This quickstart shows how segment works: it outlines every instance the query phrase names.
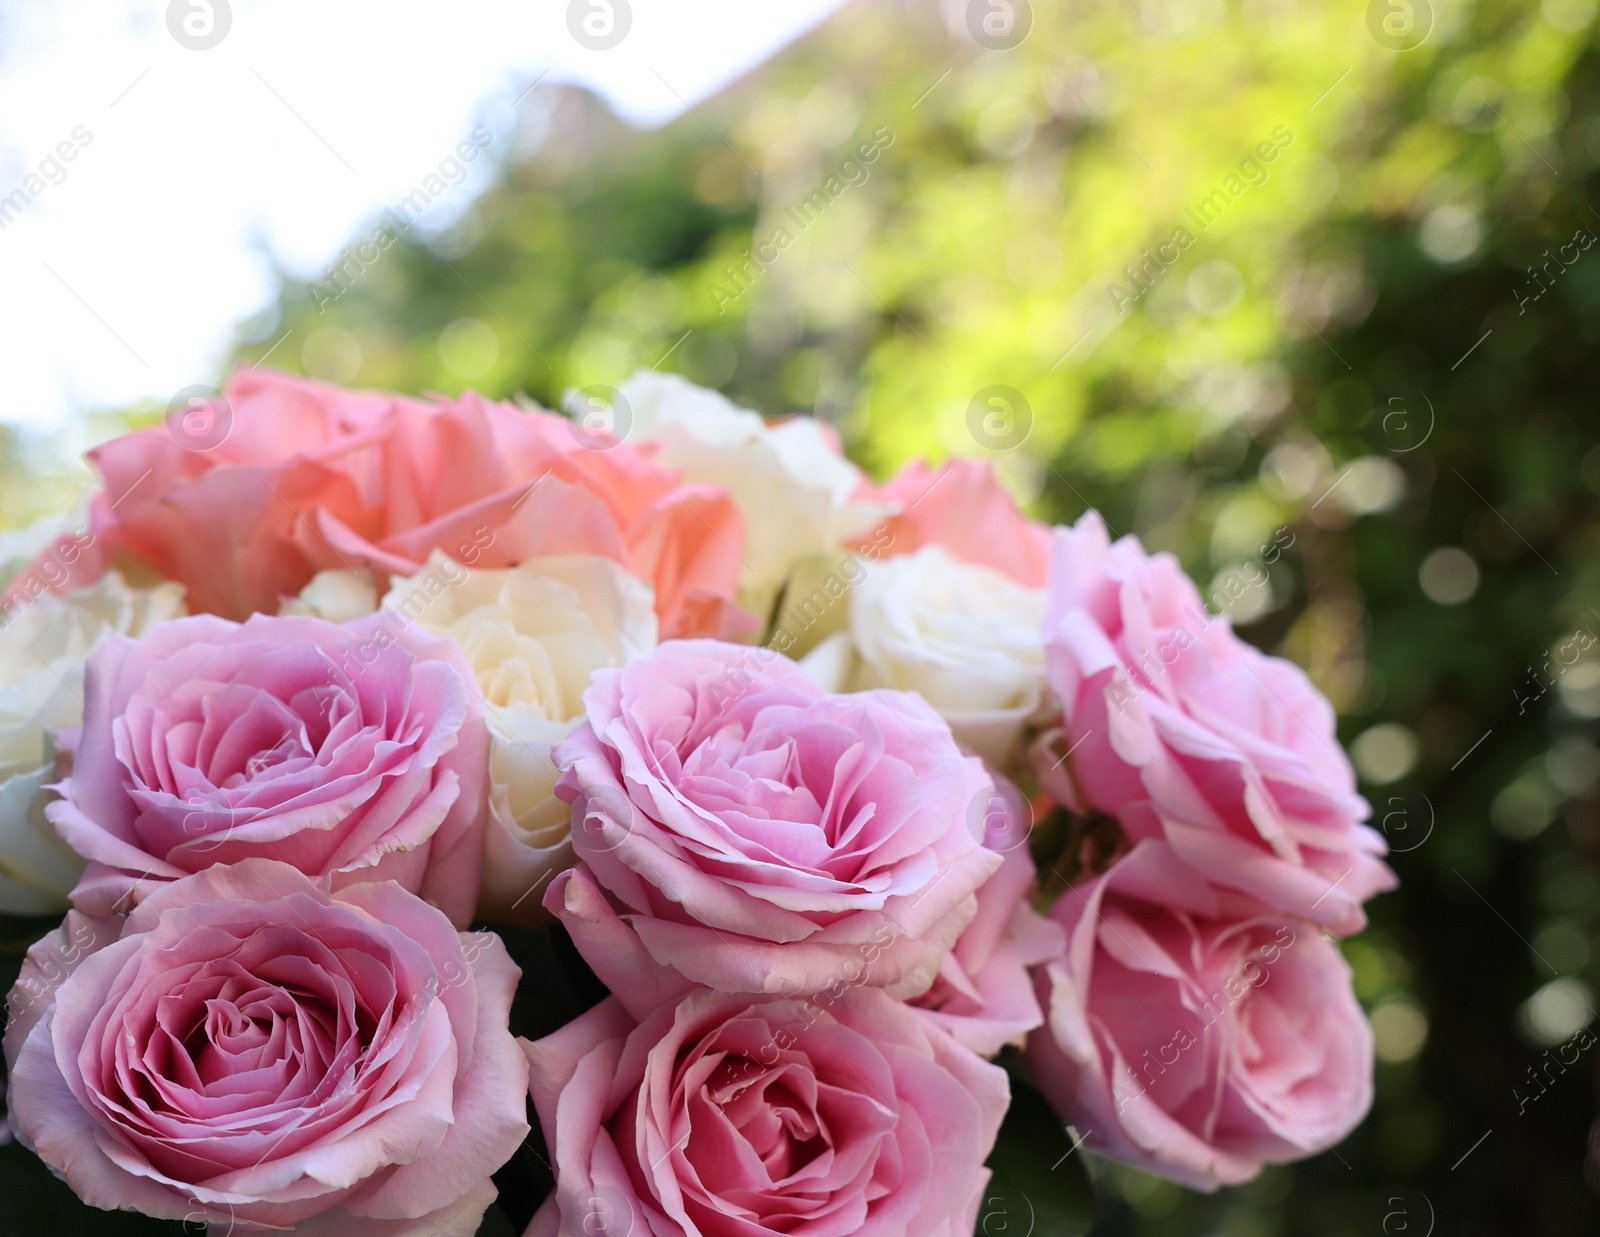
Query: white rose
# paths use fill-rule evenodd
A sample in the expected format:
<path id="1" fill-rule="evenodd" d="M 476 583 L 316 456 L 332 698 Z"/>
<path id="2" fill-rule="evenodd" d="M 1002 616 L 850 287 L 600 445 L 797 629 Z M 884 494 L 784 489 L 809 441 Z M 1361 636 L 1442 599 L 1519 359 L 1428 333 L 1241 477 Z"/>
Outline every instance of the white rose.
<path id="1" fill-rule="evenodd" d="M 541 882 L 574 862 L 569 835 L 571 807 L 554 796 L 558 775 L 550 751 L 583 717 L 582 696 L 594 671 L 644 657 L 656 646 L 657 629 L 652 588 L 609 559 L 592 555 L 543 556 L 504 570 L 468 570 L 436 550 L 421 573 L 395 584 L 382 604 L 428 631 L 453 638 L 462 648 L 486 703 L 491 735 L 491 819 L 487 840 L 478 914 L 498 922 L 535 923 L 543 917 Z"/>
<path id="2" fill-rule="evenodd" d="M 131 589 L 114 570 L 90 587 L 67 594 L 46 593 L 18 609 L 0 632 L 0 913 L 41 914 L 60 912 L 84 865 L 44 819 L 45 786 L 55 779 L 55 732 L 82 724 L 84 662 L 101 638 L 113 633 L 140 638 L 157 622 L 185 614 L 182 586 L 169 583 L 150 589 Z"/>
<path id="3" fill-rule="evenodd" d="M 893 509 L 885 505 L 855 500 L 864 475 L 835 449 L 824 426 L 809 416 L 798 416 L 770 425 L 757 412 L 737 407 L 718 391 L 700 388 L 677 375 L 641 370 L 618 388 L 631 419 L 628 437 L 661 443 L 661 463 L 681 472 L 688 482 L 715 484 L 725 489 L 744 520 L 746 537 L 741 556 L 740 601 L 754 614 L 763 619 L 795 566 L 804 559 L 852 544 L 863 537 Z"/>
<path id="4" fill-rule="evenodd" d="M 369 573 L 339 569 L 319 571 L 295 598 L 285 601 L 280 608 L 280 614 L 310 616 L 337 623 L 342 623 L 374 612 L 378 607 L 376 588 Z"/>
<path id="5" fill-rule="evenodd" d="M 849 628 L 825 640 L 801 662 L 826 689 L 840 691 L 887 688 L 917 692 L 948 721 L 957 740 L 1003 770 L 1014 763 L 1023 726 L 1040 707 L 1045 682 L 1042 628 L 1045 590 L 1032 589 L 993 569 L 957 560 L 939 545 L 929 545 L 911 554 L 858 565 L 848 596 Z"/>
<path id="6" fill-rule="evenodd" d="M 0 533 L 0 590 L 6 586 L 32 564 L 39 554 L 60 536 L 83 526 L 81 519 L 74 523 L 75 517 L 69 514 L 44 517 L 26 528 L 6 530 Z"/>

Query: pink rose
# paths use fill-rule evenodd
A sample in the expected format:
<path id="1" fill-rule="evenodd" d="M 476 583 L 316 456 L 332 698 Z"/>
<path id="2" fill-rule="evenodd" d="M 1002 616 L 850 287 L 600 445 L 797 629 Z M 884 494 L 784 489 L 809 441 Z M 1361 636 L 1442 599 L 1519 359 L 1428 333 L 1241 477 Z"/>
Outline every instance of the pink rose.
<path id="1" fill-rule="evenodd" d="M 909 463 L 872 497 L 896 504 L 901 512 L 887 520 L 892 555 L 909 554 L 927 545 L 940 545 L 961 561 L 994 568 L 1033 588 L 1044 587 L 1050 565 L 1050 532 L 1048 527 L 1023 515 L 1008 492 L 998 482 L 989 463 L 953 458 L 936 470 L 918 459 Z"/>
<path id="2" fill-rule="evenodd" d="M 564 773 L 556 793 L 573 801 L 573 842 L 582 865 L 553 882 L 544 904 L 562 919 L 588 962 L 637 1015 L 695 983 L 723 992 L 813 993 L 837 982 L 870 984 L 904 997 L 926 990 L 956 936 L 976 912 L 974 893 L 1001 860 L 978 842 L 991 784 L 978 759 L 960 755 L 945 722 L 915 695 L 885 691 L 829 696 L 791 661 L 772 651 L 710 641 L 664 643 L 650 658 L 595 674 L 585 695 L 586 719 L 555 751 Z"/>
<path id="3" fill-rule="evenodd" d="M 1065 938 L 1059 925 L 1032 910 L 1036 870 L 1026 844 L 1026 825 L 1019 831 L 1007 829 L 988 843 L 1003 850 L 1001 867 L 976 891 L 977 912 L 942 962 L 934 985 L 911 1002 L 968 1049 L 990 1058 L 1008 1044 L 1020 1045 L 1027 1034 L 1045 1021 L 1036 995 L 1031 970 L 1061 955 Z M 998 803 L 1022 805 L 1020 795 L 1006 783 Z"/>
<path id="4" fill-rule="evenodd" d="M 1372 1100 L 1373 1036 L 1351 989 L 1350 971 L 1336 947 L 1312 926 L 1272 916 L 1238 918 L 1238 906 L 1194 877 L 1166 843 L 1145 840 L 1103 875 L 1062 895 L 1050 915 L 1068 931 L 1067 951 L 1039 974 L 1049 1023 L 1029 1037 L 1029 1064 L 1039 1087 L 1064 1119 L 1083 1130 L 1092 1148 L 1204 1191 L 1249 1180 L 1265 1165 L 1312 1156 L 1341 1140 L 1364 1118 Z"/>
<path id="5" fill-rule="evenodd" d="M 1380 857 L 1387 849 L 1377 832 L 1361 823 L 1370 814 L 1336 736 L 1333 709 L 1296 665 L 1261 653 L 1235 636 L 1227 619 L 1208 615 L 1194 586 L 1169 554 L 1147 555 L 1134 537 L 1110 544 L 1101 517 L 1089 511 L 1075 528 L 1057 528 L 1044 628 L 1048 679 L 1063 703 L 1062 729 L 1045 735 L 1033 753 L 1042 782 L 1068 808 L 1097 810 L 1115 816 L 1132 839 L 1162 838 L 1207 881 L 1250 894 L 1263 907 L 1347 934 L 1365 926 L 1362 902 L 1398 883 Z"/>
<path id="6" fill-rule="evenodd" d="M 653 585 L 664 634 L 733 634 L 756 625 L 735 601 L 744 531 L 739 515 L 721 488 L 678 484 L 679 474 L 652 461 L 654 450 L 576 431 L 565 418 L 466 395 L 425 401 L 373 392 L 348 391 L 281 374 L 248 370 L 235 374 L 216 409 L 120 437 L 89 453 L 106 487 L 93 506 L 90 536 L 40 555 L 52 587 L 79 587 L 100 576 L 121 555 L 187 587 L 189 608 L 242 620 L 252 612 L 273 613 L 322 569 L 371 570 L 380 594 L 392 575 L 412 576 L 438 548 L 469 567 L 506 567 L 543 554 L 595 553 L 610 557 Z M 71 564 L 66 581 L 55 559 Z"/>
<path id="7" fill-rule="evenodd" d="M 983 1167 L 1010 1099 L 1006 1076 L 879 991 L 854 988 L 827 1002 L 726 996 L 700 990 L 636 1023 L 613 998 L 526 1050 L 531 1066 L 531 1091 L 554 1163 L 557 1190 L 535 1217 L 526 1237 L 580 1237 L 599 1232 L 637 1237 L 747 1237 L 770 1232 L 804 1233 L 809 1237 L 953 1237 L 971 1232 L 976 1195 L 989 1176 Z"/>
<path id="8" fill-rule="evenodd" d="M 248 859 L 158 888 L 126 918 L 70 914 L 60 929 L 31 948 L 11 1000 L 4 1046 L 10 1073 L 10 1116 L 19 1136 L 90 1206 L 213 1225 L 212 1232 L 282 1230 L 336 1237 L 471 1237 L 496 1192 L 489 1179 L 525 1138 L 526 1062 L 506 1023 L 519 972 L 493 933 L 458 934 L 441 913 L 390 882 L 357 884 L 332 897 L 287 864 Z"/>
<path id="9" fill-rule="evenodd" d="M 208 615 L 161 623 L 142 641 L 108 636 L 87 660 L 85 720 L 71 772 L 45 813 L 66 842 L 91 862 L 72 898 L 78 909 L 97 915 L 125 909 L 162 884 L 216 864 L 261 857 L 285 861 L 311 877 L 332 876 L 334 886 L 390 878 L 438 905 L 461 927 L 470 921 L 477 895 L 486 813 L 487 731 L 458 647 L 377 614 L 342 627 L 313 618 L 255 616 L 242 625 Z"/>

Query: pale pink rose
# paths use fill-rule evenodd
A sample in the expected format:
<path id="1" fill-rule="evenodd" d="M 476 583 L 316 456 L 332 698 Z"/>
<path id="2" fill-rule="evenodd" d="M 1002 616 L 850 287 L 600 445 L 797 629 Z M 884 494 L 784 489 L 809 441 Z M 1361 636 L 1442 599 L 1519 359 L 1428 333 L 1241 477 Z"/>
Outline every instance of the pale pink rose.
<path id="1" fill-rule="evenodd" d="M 1062 894 L 1050 915 L 1068 931 L 1067 951 L 1038 974 L 1049 1022 L 1029 1039 L 1028 1060 L 1037 1085 L 1064 1118 L 1084 1132 L 1089 1147 L 1201 1190 L 1250 1180 L 1266 1165 L 1315 1156 L 1346 1137 L 1364 1117 L 1372 1101 L 1373 1036 L 1352 991 L 1350 970 L 1336 947 L 1312 925 L 1269 915 L 1240 919 L 1236 897 L 1200 882 L 1164 842 L 1143 841 L 1103 875 Z"/>
<path id="2" fill-rule="evenodd" d="M 190 610 L 243 619 L 253 612 L 274 613 L 322 570 L 369 571 L 379 593 L 396 577 L 416 574 L 436 548 L 472 567 L 508 567 L 535 556 L 580 553 L 604 554 L 653 585 L 665 634 L 735 634 L 756 624 L 736 603 L 744 525 L 725 492 L 715 486 L 678 484 L 679 474 L 653 460 L 655 450 L 577 431 L 564 417 L 467 395 L 431 401 L 345 390 L 279 374 L 245 370 L 234 376 L 214 417 L 195 427 L 178 418 L 106 443 L 88 457 L 106 485 L 91 509 L 91 535 L 71 543 L 67 582 L 49 549 L 51 587 L 79 587 L 125 558 L 186 586 Z"/>
<path id="3" fill-rule="evenodd" d="M 1387 849 L 1379 833 L 1362 823 L 1371 814 L 1337 739 L 1333 708 L 1297 666 L 1263 654 L 1234 635 L 1228 619 L 1208 614 L 1195 587 L 1170 554 L 1147 555 L 1133 536 L 1110 543 L 1101 517 L 1089 511 L 1074 528 L 1057 528 L 1044 626 L 1047 675 L 1064 708 L 1061 727 L 1043 736 L 1033 755 L 1042 781 L 1057 799 L 1073 810 L 1092 809 L 1115 816 L 1132 839 L 1162 838 L 1207 881 L 1252 895 L 1264 908 L 1309 920 L 1342 935 L 1359 931 L 1366 922 L 1361 903 L 1398 883 L 1380 857 Z"/>
<path id="4" fill-rule="evenodd" d="M 1027 848 L 1025 829 L 1003 853 L 1003 864 L 977 891 L 977 912 L 942 963 L 933 987 L 911 1001 L 960 1043 L 983 1056 L 992 1057 L 1008 1044 L 1020 1045 L 1028 1033 L 1043 1024 L 1044 1016 L 1036 996 L 1032 969 L 1058 957 L 1065 946 L 1062 927 L 1032 910 L 1036 870 Z"/>
<path id="5" fill-rule="evenodd" d="M 955 1237 L 972 1234 L 976 1195 L 989 1175 L 983 1167 L 1009 1102 L 1007 1076 L 878 990 L 850 988 L 831 999 L 762 998 L 697 991 L 637 1022 L 612 998 L 526 1050 L 531 1066 L 531 1090 L 556 1173 L 556 1190 L 531 1223 L 526 1237 L 583 1237 L 597 1233 L 651 1237 L 748 1237 L 776 1231 L 818 1237 Z"/>
<path id="6" fill-rule="evenodd" d="M 586 719 L 554 752 L 563 774 L 557 793 L 573 802 L 572 838 L 581 866 L 555 879 L 544 904 L 563 920 L 590 965 L 636 1014 L 694 983 L 725 992 L 815 993 L 841 979 L 915 996 L 932 982 L 940 961 L 976 910 L 974 892 L 1001 861 L 979 843 L 991 782 L 978 759 L 961 755 L 945 723 L 917 696 L 889 691 L 828 696 L 791 660 L 767 650 L 709 641 L 674 641 L 622 669 L 597 671 L 585 695 Z"/>
<path id="7" fill-rule="evenodd" d="M 886 520 L 891 555 L 909 554 L 927 545 L 940 545 L 961 561 L 996 569 L 1030 587 L 1044 587 L 1050 564 L 1050 528 L 1023 515 L 1008 492 L 999 484 L 989 463 L 952 458 L 936 470 L 918 459 L 907 464 L 887 483 L 869 496 L 898 506 L 900 512 Z"/>
<path id="8" fill-rule="evenodd" d="M 161 623 L 141 642 L 112 635 L 87 660 L 84 723 L 71 770 L 46 814 L 64 840 L 91 863 L 72 896 L 75 907 L 96 915 L 126 909 L 164 883 L 211 866 L 258 856 L 285 861 L 311 877 L 331 877 L 334 888 L 357 881 L 392 879 L 436 904 L 461 927 L 470 921 L 478 889 L 486 813 L 487 731 L 466 663 L 455 644 L 377 614 L 342 627 L 315 618 L 255 616 L 242 625 L 209 615 Z"/>
<path id="9" fill-rule="evenodd" d="M 390 882 L 357 884 L 331 896 L 291 867 L 266 860 L 249 860 L 184 878 L 156 890 L 127 917 L 88 917 L 72 911 L 61 928 L 32 947 L 11 998 L 4 1045 L 10 1076 L 10 1116 L 18 1134 L 88 1205 L 210 1225 L 210 1232 L 292 1231 L 329 1237 L 471 1237 L 496 1192 L 489 1179 L 525 1138 L 526 1061 L 506 1022 L 519 972 L 493 933 L 459 934 L 440 912 Z"/>

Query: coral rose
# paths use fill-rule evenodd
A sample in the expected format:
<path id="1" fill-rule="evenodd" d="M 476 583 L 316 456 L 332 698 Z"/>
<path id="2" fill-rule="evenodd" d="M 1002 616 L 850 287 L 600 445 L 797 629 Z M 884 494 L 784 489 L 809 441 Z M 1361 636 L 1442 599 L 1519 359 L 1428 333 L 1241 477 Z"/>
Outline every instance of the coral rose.
<path id="1" fill-rule="evenodd" d="M 89 509 L 94 550 L 75 558 L 68 588 L 86 585 L 118 560 L 127 560 L 185 586 L 190 609 L 242 619 L 252 612 L 276 613 L 281 595 L 296 593 L 314 574 L 301 544 L 306 523 L 324 509 L 344 520 L 360 520 L 367 507 L 367 478 L 377 473 L 378 446 L 402 406 L 421 416 L 429 407 L 422 402 L 370 391 L 350 391 L 278 373 L 245 369 L 235 374 L 219 402 L 178 419 L 118 437 L 89 451 L 87 459 L 104 484 Z"/>
<path id="2" fill-rule="evenodd" d="M 1362 902 L 1397 883 L 1380 856 L 1387 850 L 1379 833 L 1363 824 L 1370 807 L 1356 791 L 1354 773 L 1337 740 L 1333 709 L 1300 669 L 1284 659 L 1264 655 L 1235 636 L 1228 621 L 1205 612 L 1198 591 L 1169 554 L 1147 555 L 1132 536 L 1110 544 L 1103 521 L 1091 511 L 1073 528 L 1057 528 L 1044 631 L 1049 679 L 1063 706 L 1061 727 L 1043 738 L 1033 754 L 1043 783 L 1068 808 L 1097 810 L 1115 816 L 1132 839 L 1162 838 L 1207 881 L 1251 894 L 1262 906 L 1346 934 L 1362 929 Z"/>
<path id="3" fill-rule="evenodd" d="M 390 882 L 357 884 L 331 897 L 287 864 L 248 860 L 178 880 L 155 891 L 126 918 L 70 915 L 61 928 L 32 947 L 11 997 L 5 1040 L 11 1120 L 21 1138 L 91 1206 L 208 1224 L 211 1232 L 283 1230 L 336 1237 L 471 1237 L 496 1192 L 489 1179 L 525 1138 L 526 1061 L 506 1023 L 518 972 L 494 934 L 458 934 L 440 912 Z"/>
<path id="4" fill-rule="evenodd" d="M 532 1094 L 556 1170 L 557 1190 L 535 1217 L 527 1237 L 577 1237 L 598 1232 L 649 1237 L 742 1237 L 771 1232 L 805 1233 L 810 1237 L 950 1237 L 971 1233 L 979 1192 L 989 1176 L 983 1167 L 1010 1098 L 1006 1076 L 879 991 L 854 989 L 817 1001 L 723 996 L 702 990 L 635 1023 L 616 1000 L 606 1001 L 553 1035 L 528 1046 Z"/>
<path id="5" fill-rule="evenodd" d="M 1069 934 L 1066 952 L 1040 972 L 1039 983 L 1049 1022 L 1029 1038 L 1028 1059 L 1035 1081 L 1063 1118 L 1083 1130 L 1090 1147 L 1195 1188 L 1206 1190 L 1250 1180 L 1264 1166 L 1316 1155 L 1345 1137 L 1364 1118 L 1373 1097 L 1373 1034 L 1351 989 L 1350 971 L 1336 947 L 1312 926 L 1270 915 L 1239 919 L 1237 898 L 1199 882 L 1165 842 L 1144 841 L 1103 875 L 1062 895 L 1050 914 Z"/>
<path id="6" fill-rule="evenodd" d="M 693 983 L 728 992 L 815 993 L 842 977 L 909 996 L 927 988 L 956 936 L 976 911 L 974 892 L 1001 861 L 981 844 L 981 810 L 993 786 L 979 760 L 960 754 L 945 723 L 919 697 L 890 691 L 828 696 L 793 662 L 773 652 L 710 641 L 677 641 L 622 669 L 598 671 L 585 697 L 587 719 L 555 751 L 564 772 L 558 791 L 573 800 L 573 844 L 582 865 L 552 882 L 545 905 L 563 919 L 589 964 L 636 1013 Z"/>
<path id="7" fill-rule="evenodd" d="M 243 625 L 209 615 L 160 623 L 143 642 L 112 635 L 98 646 L 87 664 L 85 718 L 71 774 L 45 812 L 66 842 L 91 862 L 72 898 L 78 909 L 99 915 L 125 909 L 161 884 L 210 866 L 255 857 L 279 859 L 314 877 L 330 876 L 335 887 L 357 880 L 393 879 L 437 904 L 461 927 L 469 922 L 475 905 L 483 843 L 488 756 L 484 721 L 459 650 L 449 641 L 406 629 L 381 614 L 340 627 L 315 618 L 255 616 Z"/>
<path id="8" fill-rule="evenodd" d="M 92 506 L 93 552 L 77 557 L 69 586 L 87 584 L 122 555 L 186 586 L 190 608 L 242 620 L 253 612 L 274 613 L 323 569 L 369 572 L 380 592 L 394 575 L 414 575 L 437 548 L 470 567 L 506 567 L 539 554 L 592 553 L 610 557 L 653 585 L 665 633 L 730 635 L 756 625 L 735 602 L 744 527 L 726 493 L 712 486 L 679 485 L 677 473 L 652 459 L 652 450 L 581 435 L 563 417 L 486 400 L 475 394 L 431 401 L 340 389 L 279 374 L 247 370 L 236 374 L 203 428 L 175 420 L 110 441 L 88 453 L 106 488 Z"/>

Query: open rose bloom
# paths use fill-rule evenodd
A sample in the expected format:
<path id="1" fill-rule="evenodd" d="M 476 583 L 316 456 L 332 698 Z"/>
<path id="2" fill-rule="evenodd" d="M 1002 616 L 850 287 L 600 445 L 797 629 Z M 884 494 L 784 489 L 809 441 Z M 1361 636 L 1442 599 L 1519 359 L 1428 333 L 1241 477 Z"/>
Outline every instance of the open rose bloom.
<path id="1" fill-rule="evenodd" d="M 1055 530 L 1025 515 L 987 463 L 913 461 L 880 486 L 846 459 L 831 428 L 806 416 L 771 421 L 674 376 L 644 372 L 623 384 L 606 427 L 468 394 L 422 399 L 244 371 L 212 406 L 103 444 L 89 458 L 103 485 L 72 532 L 60 520 L 0 544 L 0 914 L 69 912 L 28 951 L 5 1028 L 7 1127 L 87 1204 L 231 1231 L 362 1237 L 461 1237 L 529 1222 L 529 1237 L 971 1237 L 1024 1205 L 995 1147 L 1024 1159 L 1048 1140 L 1002 1127 L 1015 1090 L 1054 1108 L 1094 1152 L 1209 1190 L 1331 1147 L 1371 1106 L 1374 1042 L 1333 936 L 1361 930 L 1366 899 L 1395 884 L 1324 700 L 1301 670 L 1240 641 L 1170 558 L 1109 537 L 1096 514 Z M 555 1173 L 547 1199 L 510 1183 L 540 1159 Z"/>
<path id="2" fill-rule="evenodd" d="M 1350 972 L 1335 946 L 1309 925 L 1267 915 L 1240 916 L 1228 897 L 1199 884 L 1167 844 L 1147 840 L 1107 874 L 1061 897 L 1051 915 L 1068 933 L 1067 949 L 1038 975 L 1049 1024 L 1031 1038 L 1029 1061 L 1044 1093 L 1099 1149 L 1198 1189 L 1249 1181 L 1267 1164 L 1305 1158 L 1340 1142 L 1366 1114 L 1372 1099 L 1373 1035 L 1350 988 Z"/>
<path id="3" fill-rule="evenodd" d="M 593 968 L 633 1010 L 649 1009 L 660 996 L 695 984 L 725 992 L 815 993 L 842 978 L 913 996 L 928 987 L 960 930 L 976 914 L 975 890 L 1001 862 L 967 826 L 972 802 L 988 798 L 991 782 L 977 759 L 960 755 L 944 722 L 918 698 L 906 693 L 826 694 L 794 663 L 772 652 L 700 640 L 667 643 L 651 658 L 596 675 L 587 698 L 587 722 L 557 749 L 562 792 L 573 797 L 575 851 L 583 864 L 553 882 L 547 900 Z"/>
<path id="4" fill-rule="evenodd" d="M 1070 813 L 1103 812 L 1120 825 L 1126 853 L 1059 896 L 1049 915 L 1069 933 L 1066 951 L 1035 974 L 1047 1023 L 1029 1038 L 1029 1060 L 1042 1091 L 1094 1148 L 1203 1190 L 1249 1180 L 1263 1165 L 1315 1155 L 1348 1135 L 1371 1103 L 1373 1040 L 1340 952 L 1324 933 L 1352 934 L 1364 927 L 1363 901 L 1395 884 L 1335 733 L 1332 708 L 1295 665 L 1257 652 L 1203 610 L 1198 591 L 1169 555 L 1147 555 L 1132 537 L 1111 544 L 1100 516 L 1091 511 L 1073 528 L 1056 528 L 1044 628 L 1048 676 L 1062 711 L 1058 725 L 1042 734 L 1032 754 L 1042 784 Z"/>
<path id="5" fill-rule="evenodd" d="M 1090 511 L 1075 528 L 1057 528 L 1044 631 L 1049 678 L 1064 708 L 1057 742 L 1041 744 L 1036 762 L 1047 785 L 1069 806 L 1113 814 L 1132 838 L 1160 838 L 1205 879 L 1250 895 L 1266 907 L 1348 935 L 1364 927 L 1363 902 L 1396 883 L 1381 857 L 1387 848 L 1378 832 L 1362 823 L 1370 812 L 1336 737 L 1333 709 L 1296 665 L 1265 656 L 1236 637 L 1227 620 L 1207 614 L 1197 589 L 1169 555 L 1148 556 L 1132 537 L 1111 544 L 1100 516 Z"/>
<path id="6" fill-rule="evenodd" d="M 505 1023 L 518 972 L 494 934 L 459 934 L 442 914 L 391 882 L 354 885 L 331 897 L 287 864 L 250 860 L 166 884 L 124 918 L 71 915 L 61 929 L 34 945 L 12 997 L 5 1037 L 12 1121 L 17 1133 L 92 1206 L 208 1224 L 214 1232 L 283 1230 L 339 1237 L 470 1237 L 496 1192 L 488 1179 L 528 1133 L 520 1093 L 527 1066 Z"/>
<path id="7" fill-rule="evenodd" d="M 1005 1075 L 873 988 L 852 990 L 833 1000 L 734 997 L 701 991 L 636 1023 L 615 999 L 528 1048 L 532 1091 L 547 1143 L 554 1149 L 558 1189 L 534 1219 L 528 1237 L 577 1237 L 596 1232 L 644 1237 L 749 1237 L 762 1232 L 801 1232 L 819 1237 L 951 1237 L 972 1232 L 987 1172 L 983 1167 L 1010 1097 Z"/>
<path id="8" fill-rule="evenodd" d="M 111 636 L 91 655 L 87 672 L 86 715 L 71 774 L 46 812 L 67 843 L 92 862 L 72 896 L 79 909 L 100 915 L 125 910 L 161 882 L 250 857 L 274 858 L 335 882 L 392 878 L 434 901 L 465 927 L 476 901 L 485 814 L 486 733 L 481 711 L 467 685 L 457 646 L 375 617 L 344 628 L 312 618 L 256 616 L 242 625 L 208 615 L 163 623 L 143 641 Z"/>

